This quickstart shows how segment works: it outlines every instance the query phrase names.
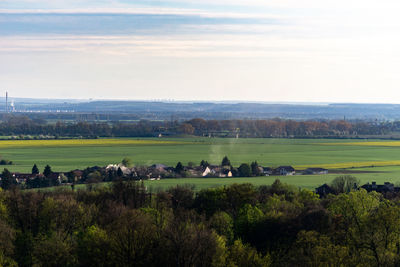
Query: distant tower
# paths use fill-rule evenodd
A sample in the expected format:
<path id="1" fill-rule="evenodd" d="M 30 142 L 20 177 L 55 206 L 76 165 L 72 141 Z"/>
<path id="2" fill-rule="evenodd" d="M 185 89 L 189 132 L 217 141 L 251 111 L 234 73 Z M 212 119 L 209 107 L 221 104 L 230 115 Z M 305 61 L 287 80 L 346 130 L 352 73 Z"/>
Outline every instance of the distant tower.
<path id="1" fill-rule="evenodd" d="M 6 105 L 5 110 L 7 114 L 8 112 L 8 93 L 6 90 Z"/>

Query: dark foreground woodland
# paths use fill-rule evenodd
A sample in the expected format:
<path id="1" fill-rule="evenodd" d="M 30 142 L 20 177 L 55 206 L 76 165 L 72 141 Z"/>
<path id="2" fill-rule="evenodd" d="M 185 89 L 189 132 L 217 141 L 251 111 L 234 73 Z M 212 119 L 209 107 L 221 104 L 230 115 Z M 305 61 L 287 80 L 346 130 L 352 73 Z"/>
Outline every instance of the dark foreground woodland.
<path id="1" fill-rule="evenodd" d="M 0 266 L 7 266 L 398 266 L 400 262 L 400 198 L 395 194 L 384 196 L 378 193 L 362 190 L 328 196 L 322 200 L 312 191 L 294 188 L 277 181 L 270 186 L 255 187 L 250 184 L 235 184 L 230 186 L 203 190 L 195 194 L 191 187 L 177 186 L 166 191 L 152 192 L 140 183 L 132 181 L 118 181 L 108 188 L 89 187 L 85 191 L 58 190 L 49 192 L 21 191 L 17 189 L 4 190 L 0 192 Z"/>

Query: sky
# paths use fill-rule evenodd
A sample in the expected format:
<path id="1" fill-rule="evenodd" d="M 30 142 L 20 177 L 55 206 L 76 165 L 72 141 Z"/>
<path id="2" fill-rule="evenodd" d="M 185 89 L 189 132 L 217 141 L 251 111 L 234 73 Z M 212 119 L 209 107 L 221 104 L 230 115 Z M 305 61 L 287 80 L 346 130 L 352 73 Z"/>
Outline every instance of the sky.
<path id="1" fill-rule="evenodd" d="M 389 0 L 199 0 L 0 0 L 0 94 L 8 91 L 10 96 L 17 97 L 92 99 L 223 101 L 322 102 L 400 103 L 400 1 Z"/>

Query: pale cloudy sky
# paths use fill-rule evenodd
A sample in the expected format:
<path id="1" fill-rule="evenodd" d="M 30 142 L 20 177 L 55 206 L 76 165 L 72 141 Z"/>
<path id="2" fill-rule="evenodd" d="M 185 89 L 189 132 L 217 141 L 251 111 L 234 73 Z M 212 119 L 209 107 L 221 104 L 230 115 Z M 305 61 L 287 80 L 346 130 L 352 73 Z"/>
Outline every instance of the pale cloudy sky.
<path id="1" fill-rule="evenodd" d="M 325 102 L 371 102 L 400 103 L 400 10 L 400 2 L 393 0 L 211 0 L 26 0 L 0 0 L 0 94 L 6 90 L 14 97 L 29 97 L 123 99 L 225 100 Z"/>

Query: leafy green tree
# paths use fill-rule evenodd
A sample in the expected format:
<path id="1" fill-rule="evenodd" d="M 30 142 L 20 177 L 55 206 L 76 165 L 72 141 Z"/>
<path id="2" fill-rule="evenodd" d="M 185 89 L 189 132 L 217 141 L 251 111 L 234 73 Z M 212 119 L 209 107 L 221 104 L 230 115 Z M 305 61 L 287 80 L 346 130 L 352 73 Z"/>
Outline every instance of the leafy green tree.
<path id="1" fill-rule="evenodd" d="M 39 174 L 39 170 L 36 164 L 34 164 L 32 168 L 32 174 Z"/>
<path id="2" fill-rule="evenodd" d="M 221 187 L 217 187 L 219 188 L 211 188 L 203 189 L 199 192 L 196 195 L 195 202 L 195 206 L 199 213 L 205 213 L 205 214 L 208 218 L 212 216 L 215 212 L 220 211 L 226 209 L 227 205 L 226 192 L 225 188 Z"/>
<path id="3" fill-rule="evenodd" d="M 221 166 L 231 166 L 231 163 L 227 156 L 226 156 L 222 159 Z"/>
<path id="4" fill-rule="evenodd" d="M 242 266 L 267 267 L 272 265 L 271 257 L 267 254 L 264 258 L 260 253 L 258 253 L 256 249 L 242 243 L 240 239 L 234 241 L 233 245 L 230 247 L 230 251 L 228 261 L 228 266 Z"/>
<path id="5" fill-rule="evenodd" d="M 164 234 L 165 238 L 162 243 L 165 247 L 166 256 L 167 262 L 166 266 L 210 266 L 215 259 L 215 257 L 218 251 L 219 239 L 217 234 L 209 229 L 203 224 L 199 224 L 194 222 L 174 219 L 170 224 L 167 225 Z"/>
<path id="6" fill-rule="evenodd" d="M 362 188 L 361 190 L 339 195 L 332 202 L 328 207 L 334 216 L 340 216 L 340 225 L 345 230 L 336 232 L 336 238 L 344 240 L 353 246 L 350 247 L 351 251 L 355 253 L 354 257 L 363 265 L 373 265 L 382 266 L 382 260 L 386 251 L 381 249 L 377 242 L 379 241 L 378 236 L 374 231 L 379 225 L 377 220 L 372 223 L 373 214 L 378 210 L 381 204 L 381 195 L 375 192 L 367 193 L 368 192 Z M 386 224 L 385 220 L 381 221 Z"/>
<path id="7" fill-rule="evenodd" d="M 252 173 L 249 164 L 245 163 L 244 163 L 240 165 L 238 169 L 239 175 L 241 177 L 250 177 Z"/>
<path id="8" fill-rule="evenodd" d="M 218 234 L 224 236 L 228 242 L 230 244 L 233 240 L 234 236 L 234 232 L 233 225 L 234 227 L 234 222 L 232 218 L 228 213 L 222 211 L 214 214 L 210 219 L 210 227 L 215 230 Z"/>
<path id="9" fill-rule="evenodd" d="M 248 233 L 249 233 L 253 230 L 254 226 L 264 218 L 264 213 L 260 209 L 255 206 L 248 204 L 246 204 L 240 209 L 238 217 L 236 218 L 235 225 L 237 235 L 242 237 L 246 242 L 248 239 Z"/>
<path id="10" fill-rule="evenodd" d="M 110 256 L 110 239 L 106 231 L 98 227 L 99 226 L 92 225 L 85 230 L 79 233 L 78 238 L 78 247 L 77 252 L 80 264 L 83 266 L 112 266 L 112 264 L 109 260 Z"/>
<path id="11" fill-rule="evenodd" d="M 126 157 L 124 159 L 123 157 L 122 164 L 122 165 L 129 168 L 133 166 L 132 160 L 130 158 Z"/>
<path id="12" fill-rule="evenodd" d="M 254 205 L 256 204 L 257 195 L 258 193 L 256 189 L 253 184 L 248 183 L 243 184 L 233 184 L 225 189 L 226 199 L 226 204 L 228 211 L 232 214 L 235 219 L 239 211 L 245 204 L 249 204 Z"/>
<path id="13" fill-rule="evenodd" d="M 184 208 L 188 209 L 192 207 L 194 202 L 194 195 L 193 188 L 189 186 L 183 186 L 177 185 L 176 187 L 170 188 L 167 192 L 171 195 L 171 199 L 173 207 L 176 209 Z"/>
<path id="14" fill-rule="evenodd" d="M 341 245 L 335 245 L 328 236 L 322 235 L 315 231 L 305 231 L 303 230 L 298 233 L 296 242 L 294 244 L 289 253 L 289 259 L 285 259 L 289 266 L 313 266 L 317 267 L 330 266 L 354 266 L 356 262 L 351 262 L 352 258 L 348 247 Z"/>
<path id="15" fill-rule="evenodd" d="M 338 194 L 343 193 L 347 193 L 351 191 L 353 191 L 357 189 L 359 185 L 359 181 L 356 177 L 349 175 L 343 175 L 345 176 L 340 176 L 335 178 L 331 183 L 331 186 L 334 191 Z"/>
<path id="16" fill-rule="evenodd" d="M 0 218 L 0 266 L 17 266 L 16 262 L 12 259 L 14 252 L 15 230 L 4 221 Z"/>
<path id="17" fill-rule="evenodd" d="M 77 264 L 76 256 L 73 250 L 73 243 L 65 239 L 57 233 L 51 233 L 50 236 L 42 235 L 38 236 L 33 248 L 34 266 L 73 266 Z"/>
<path id="18" fill-rule="evenodd" d="M 110 226 L 110 230 L 108 235 L 110 239 L 110 259 L 114 266 L 132 266 L 132 262 L 136 266 L 152 266 L 157 259 L 155 254 L 151 253 L 157 245 L 156 235 L 157 233 L 155 225 L 152 223 L 152 219 L 150 215 L 140 211 L 141 210 L 130 210 L 123 213 L 114 220 Z"/>
<path id="19" fill-rule="evenodd" d="M 1 187 L 6 190 L 11 188 L 12 185 L 15 184 L 15 180 L 12 175 L 10 171 L 9 170 L 5 168 L 2 173 L 1 176 Z"/>
<path id="20" fill-rule="evenodd" d="M 46 165 L 44 169 L 43 174 L 45 177 L 49 177 L 52 173 L 51 167 L 48 165 Z"/>

